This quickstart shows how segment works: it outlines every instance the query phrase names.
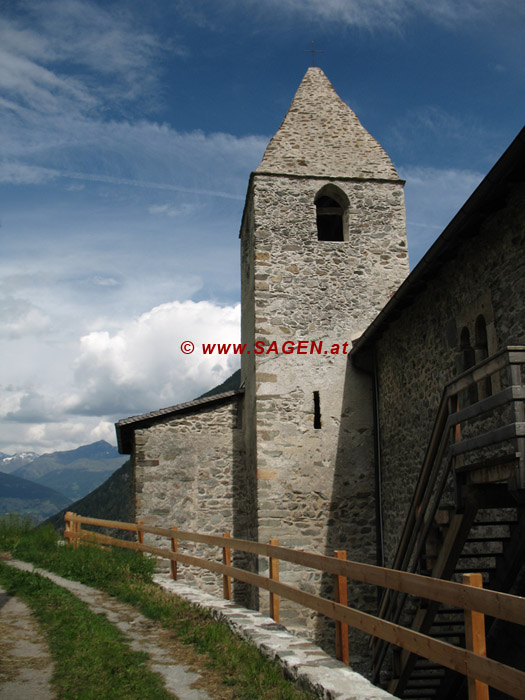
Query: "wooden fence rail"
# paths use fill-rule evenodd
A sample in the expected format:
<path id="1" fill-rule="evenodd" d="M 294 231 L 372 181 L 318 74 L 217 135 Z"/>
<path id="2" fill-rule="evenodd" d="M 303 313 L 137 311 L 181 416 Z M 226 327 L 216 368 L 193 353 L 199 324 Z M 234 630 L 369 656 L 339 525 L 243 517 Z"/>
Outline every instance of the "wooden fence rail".
<path id="1" fill-rule="evenodd" d="M 177 578 L 177 563 L 211 571 L 223 577 L 223 594 L 231 596 L 231 578 L 269 591 L 272 616 L 278 621 L 280 596 L 336 620 L 339 657 L 347 663 L 348 647 L 347 625 L 465 675 L 473 682 L 473 687 L 490 686 L 519 699 L 525 698 L 525 672 L 495 661 L 479 653 L 479 634 L 475 635 L 471 648 L 463 649 L 347 606 L 346 598 L 347 586 L 344 579 L 370 584 L 424 598 L 450 606 L 464 609 L 467 617 L 478 613 L 525 626 L 525 598 L 483 589 L 477 579 L 474 585 L 447 581 L 347 560 L 344 553 L 338 553 L 333 557 L 278 546 L 275 540 L 268 544 L 228 537 L 189 532 L 172 528 L 159 528 L 142 524 L 124 523 L 85 517 L 69 512 L 65 515 L 66 525 L 64 536 L 75 547 L 81 542 L 111 545 L 148 553 L 170 560 L 172 577 Z M 336 578 L 336 602 L 304 591 L 279 581 L 278 561 L 285 561 L 331 574 Z M 231 550 L 269 557 L 269 578 L 231 565 Z M 223 563 L 182 553 L 177 546 L 178 541 L 215 546 L 223 551 Z M 138 542 L 132 542 L 82 529 L 82 524 L 137 532 Z M 169 538 L 172 550 L 143 544 L 143 533 Z"/>

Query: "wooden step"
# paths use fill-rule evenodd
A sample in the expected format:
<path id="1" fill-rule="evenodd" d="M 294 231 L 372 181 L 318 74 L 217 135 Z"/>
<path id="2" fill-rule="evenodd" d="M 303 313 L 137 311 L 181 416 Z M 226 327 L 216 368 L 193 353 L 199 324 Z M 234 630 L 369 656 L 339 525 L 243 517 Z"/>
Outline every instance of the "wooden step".
<path id="1" fill-rule="evenodd" d="M 440 677 L 417 678 L 412 676 L 407 687 L 413 688 L 438 687 L 440 683 Z"/>
<path id="2" fill-rule="evenodd" d="M 440 621 L 433 621 L 431 629 L 435 627 L 443 627 L 447 626 L 451 627 L 460 625 L 464 625 L 464 621 L 462 618 L 461 620 L 447 621 L 446 620 Z"/>
<path id="3" fill-rule="evenodd" d="M 420 670 L 429 670 L 433 669 L 440 670 L 438 669 L 444 670 L 442 666 L 440 666 L 434 662 L 428 661 L 429 660 L 419 658 L 415 664 L 415 669 Z"/>
<path id="4" fill-rule="evenodd" d="M 494 536 L 480 537 L 468 538 L 465 543 L 470 543 L 472 542 L 477 543 L 502 542 L 511 540 L 510 536 L 504 535 L 506 536 Z"/>
<path id="5" fill-rule="evenodd" d="M 482 460 L 457 467 L 455 469 L 456 473 L 467 473 L 473 471 L 486 469 L 516 463 L 519 459 L 519 453 L 509 453 L 507 454 Z"/>
<path id="6" fill-rule="evenodd" d="M 510 520 L 507 519 L 503 520 L 494 520 L 476 521 L 472 524 L 472 528 L 492 526 L 513 526 L 517 524 L 517 520 Z"/>
<path id="7" fill-rule="evenodd" d="M 436 698 L 436 690 L 432 689 L 406 689 L 403 693 L 402 697 L 408 700 L 410 699 L 417 700 L 425 698 Z"/>
<path id="8" fill-rule="evenodd" d="M 432 632 L 431 635 L 433 638 L 440 639 L 446 638 L 449 639 L 464 639 L 465 635 L 464 629 L 456 632 L 452 631 Z"/>
<path id="9" fill-rule="evenodd" d="M 416 668 L 412 674 L 410 679 L 440 679 L 444 676 L 445 672 L 443 668 L 435 665 L 435 669 L 419 670 Z"/>

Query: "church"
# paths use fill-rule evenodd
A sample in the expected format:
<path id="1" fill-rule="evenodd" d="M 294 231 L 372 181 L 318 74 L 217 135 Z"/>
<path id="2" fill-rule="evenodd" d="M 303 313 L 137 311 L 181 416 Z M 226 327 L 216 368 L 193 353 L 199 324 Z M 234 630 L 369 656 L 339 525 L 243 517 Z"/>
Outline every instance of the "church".
<path id="1" fill-rule="evenodd" d="M 337 94 L 320 68 L 308 69 L 281 125 L 250 178 L 240 232 L 241 260 L 241 343 L 244 347 L 239 387 L 118 421 L 116 428 L 120 453 L 131 455 L 135 478 L 136 518 L 147 524 L 216 533 L 265 542 L 276 537 L 281 545 L 331 555 L 336 550 L 346 550 L 348 559 L 453 579 L 468 570 L 482 571 L 487 586 L 510 592 L 523 585 L 525 467 L 525 128 L 517 137 L 413 271 L 409 274 L 403 185 L 389 156 Z M 391 691 L 402 697 L 416 697 L 425 676 L 415 656 L 396 660 L 396 653 L 351 632 L 351 666 L 378 681 L 387 679 Z M 420 609 L 401 600 L 379 600 L 375 588 L 351 584 L 351 606 L 391 619 L 403 619 L 420 631 L 435 635 L 445 622 L 457 634 L 450 612 Z M 327 622 L 283 601 L 281 623 L 329 648 L 333 633 Z M 316 572 L 307 574 L 283 563 L 280 578 L 307 591 L 331 597 L 333 583 Z M 434 668 L 423 697 L 455 697 L 459 680 Z M 241 583 L 234 590 L 237 601 L 266 612 L 266 601 Z M 221 582 L 212 574 L 187 570 L 184 577 L 216 594 Z M 238 559 L 233 564 L 264 572 L 265 562 Z"/>

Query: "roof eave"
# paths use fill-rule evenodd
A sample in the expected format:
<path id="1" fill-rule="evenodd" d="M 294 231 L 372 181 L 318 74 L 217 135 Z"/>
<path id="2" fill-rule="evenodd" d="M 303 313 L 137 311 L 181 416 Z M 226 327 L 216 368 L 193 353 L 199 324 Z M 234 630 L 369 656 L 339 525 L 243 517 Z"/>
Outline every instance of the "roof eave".
<path id="1" fill-rule="evenodd" d="M 183 403 L 161 409 L 148 413 L 129 417 L 121 420 L 115 423 L 115 427 L 117 438 L 117 446 L 120 454 L 131 454 L 133 447 L 133 435 L 135 430 L 149 427 L 172 417 L 177 414 L 180 415 L 187 413 L 197 412 L 216 403 L 226 402 L 244 393 L 244 389 L 240 388 L 212 396 Z"/>
<path id="2" fill-rule="evenodd" d="M 510 177 L 525 161 L 525 127 L 524 127 L 444 230 L 439 237 L 415 267 L 379 314 L 360 337 L 354 342 L 350 355 L 353 361 L 359 365 L 359 356 L 380 336 L 382 332 L 427 284 L 429 280 L 446 261 L 455 256 L 456 250 L 464 239 L 476 234 L 479 231 L 472 231 L 478 219 L 483 218 L 487 210 L 493 211 L 497 209 L 499 200 L 508 183 Z"/>

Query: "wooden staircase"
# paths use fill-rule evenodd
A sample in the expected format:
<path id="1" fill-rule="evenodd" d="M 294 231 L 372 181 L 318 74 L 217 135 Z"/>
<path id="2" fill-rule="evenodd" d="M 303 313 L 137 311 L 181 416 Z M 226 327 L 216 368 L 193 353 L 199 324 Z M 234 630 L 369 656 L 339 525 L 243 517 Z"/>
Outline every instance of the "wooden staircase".
<path id="1" fill-rule="evenodd" d="M 506 592 L 511 590 L 525 559 L 525 347 L 509 347 L 463 373 L 446 385 L 396 557 L 392 568 L 423 574 L 436 578 L 460 581 L 463 573 L 481 572 L 485 587 Z M 393 648 L 388 643 L 376 640 L 374 646 L 373 669 L 376 684 L 390 676 L 386 684 L 389 691 L 400 698 L 448 700 L 467 698 L 464 678 L 409 652 Z M 390 591 L 382 599 L 379 616 L 455 645 L 465 647 L 464 610 L 450 608 Z M 487 619 L 487 632 L 490 641 L 491 620 Z"/>

